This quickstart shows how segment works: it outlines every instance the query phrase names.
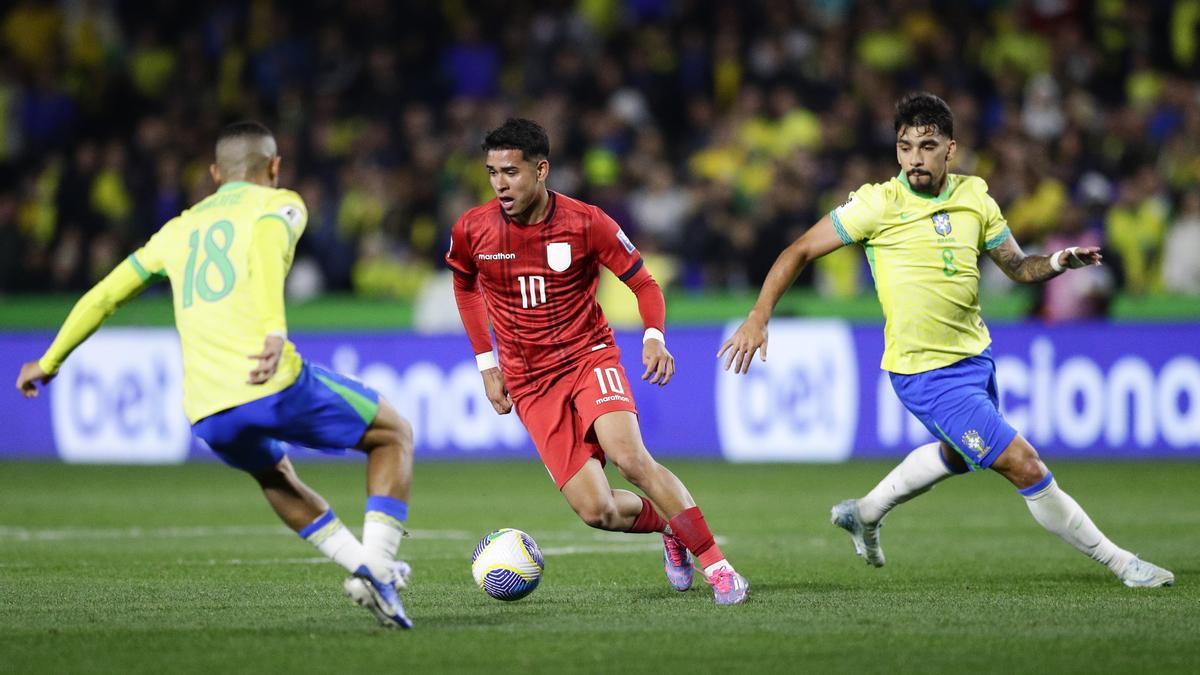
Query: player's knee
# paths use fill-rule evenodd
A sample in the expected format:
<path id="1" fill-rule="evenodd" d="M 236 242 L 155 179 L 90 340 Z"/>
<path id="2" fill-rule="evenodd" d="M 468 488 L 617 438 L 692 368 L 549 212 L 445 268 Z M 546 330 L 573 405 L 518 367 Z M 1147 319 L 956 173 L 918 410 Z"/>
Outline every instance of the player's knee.
<path id="1" fill-rule="evenodd" d="M 640 487 L 652 476 L 657 466 L 657 462 L 647 452 L 643 451 L 639 453 L 631 453 L 625 456 L 622 461 L 613 460 L 617 465 L 619 471 L 626 480 Z"/>
<path id="2" fill-rule="evenodd" d="M 401 416 L 397 415 L 397 419 L 396 428 L 394 434 L 394 442 L 401 447 L 401 452 L 407 454 L 411 454 L 413 450 L 414 438 L 414 431 L 412 425 L 408 420 Z"/>
<path id="3" fill-rule="evenodd" d="M 998 464 L 1003 474 L 1017 486 L 1026 487 L 1035 484 L 1044 478 L 1048 470 L 1035 449 L 1027 443 L 1014 442 L 1002 455 Z"/>
<path id="4" fill-rule="evenodd" d="M 1034 485 L 1039 482 L 1045 477 L 1047 470 L 1045 466 L 1035 454 L 1032 458 L 1022 461 L 1015 469 L 1014 473 L 1017 480 L 1017 484 L 1026 486 L 1026 487 Z"/>
<path id="5" fill-rule="evenodd" d="M 643 474 L 655 464 L 654 460 L 638 438 L 621 437 L 607 440 L 601 444 L 606 456 L 614 463 L 626 478 Z"/>
<path id="6" fill-rule="evenodd" d="M 591 504 L 575 509 L 577 514 L 586 525 L 597 529 L 612 530 L 620 516 L 612 500 L 598 504 Z"/>
<path id="7" fill-rule="evenodd" d="M 251 474 L 260 485 L 265 488 L 290 483 L 298 479 L 297 478 L 294 468 L 288 460 L 284 459 L 273 466 L 255 471 Z"/>

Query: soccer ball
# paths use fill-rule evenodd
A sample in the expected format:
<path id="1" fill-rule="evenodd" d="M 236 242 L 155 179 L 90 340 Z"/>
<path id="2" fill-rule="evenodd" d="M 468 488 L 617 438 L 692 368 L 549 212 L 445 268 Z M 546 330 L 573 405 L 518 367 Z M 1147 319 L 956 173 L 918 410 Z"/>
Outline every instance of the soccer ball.
<path id="1" fill-rule="evenodd" d="M 524 532 L 510 528 L 502 528 L 489 533 L 477 545 L 472 555 L 472 571 L 476 584 L 490 596 L 498 600 L 511 601 L 521 599 L 536 590 L 545 566 L 542 554 L 534 539 Z"/>

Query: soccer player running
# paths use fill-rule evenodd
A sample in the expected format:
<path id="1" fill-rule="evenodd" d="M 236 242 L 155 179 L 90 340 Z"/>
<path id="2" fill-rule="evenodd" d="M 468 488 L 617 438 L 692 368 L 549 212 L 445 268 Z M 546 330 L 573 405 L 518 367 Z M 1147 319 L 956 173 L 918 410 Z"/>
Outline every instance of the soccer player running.
<path id="1" fill-rule="evenodd" d="M 989 333 L 980 316 L 978 255 L 985 251 L 1012 280 L 1024 283 L 1040 282 L 1072 269 L 1101 264 L 1099 248 L 1071 247 L 1046 256 L 1027 256 L 1021 251 L 982 178 L 947 173 L 956 150 L 952 112 L 944 101 L 929 93 L 905 95 L 897 104 L 894 122 L 899 175 L 885 183 L 864 185 L 781 253 L 772 267 L 749 317 L 717 353 L 734 372 L 746 373 L 757 351 L 765 361 L 768 341 L 767 323 L 774 306 L 805 265 L 843 246 L 859 242 L 864 246 L 885 316 L 885 347 L 882 363 L 899 398 L 938 440 L 915 449 L 866 496 L 841 502 L 832 508 L 832 522 L 850 533 L 857 554 L 877 568 L 885 563 L 878 533 L 883 517 L 894 507 L 930 490 L 940 480 L 972 470 L 992 468 L 1015 485 L 1038 524 L 1108 568 L 1129 587 L 1171 586 L 1175 575 L 1115 545 L 1098 529 L 1077 502 L 1062 490 L 1035 450 L 1001 415 Z"/>
<path id="2" fill-rule="evenodd" d="M 406 519 L 412 468 L 412 431 L 408 423 L 376 392 L 356 381 L 303 360 L 287 337 L 283 284 L 309 215 L 298 193 L 277 187 L 281 159 L 272 133 L 259 123 L 245 122 L 225 127 L 218 136 L 211 173 L 218 190 L 171 220 L 78 301 L 43 357 L 22 365 L 16 386 L 27 397 L 38 396 L 38 384 L 49 384 L 68 355 L 125 301 L 164 277 L 170 281 L 184 364 L 184 408 L 193 430 L 224 462 L 251 474 L 282 521 L 351 574 L 344 583 L 346 593 L 388 627 L 412 627 L 396 591 L 407 585 L 408 565 L 395 559 Z M 282 441 L 337 453 L 351 446 L 367 454 L 367 498 L 362 543 L 343 524 L 323 498 L 299 480 Z"/>
<path id="3" fill-rule="evenodd" d="M 612 332 L 595 297 L 601 264 L 618 276 L 635 293 L 644 325 L 642 379 L 661 386 L 669 382 L 676 368 L 664 342 L 665 303 L 661 290 L 646 268 L 638 251 L 615 222 L 599 208 L 547 190 L 549 139 L 544 129 L 528 119 L 511 119 L 487 134 L 482 146 L 496 199 L 465 212 L 454 225 L 446 260 L 454 272 L 455 298 L 478 364 L 488 398 L 498 414 L 508 414 L 515 407 L 556 485 L 584 523 L 603 530 L 663 534 L 666 575 L 674 588 L 685 592 L 692 584 L 694 569 L 688 550 L 696 556 L 719 605 L 744 602 L 750 584 L 726 561 L 698 507 L 680 480 L 651 456 L 643 443 L 631 391 Z M 602 466 L 606 458 L 650 498 L 610 487 Z M 500 350 L 497 362 L 489 329 L 489 317 Z"/>

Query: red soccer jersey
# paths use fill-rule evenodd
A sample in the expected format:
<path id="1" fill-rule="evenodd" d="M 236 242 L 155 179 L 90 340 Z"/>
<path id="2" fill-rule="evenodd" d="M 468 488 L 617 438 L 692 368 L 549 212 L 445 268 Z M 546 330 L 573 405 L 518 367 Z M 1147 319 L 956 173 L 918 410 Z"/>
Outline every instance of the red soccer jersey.
<path id="1" fill-rule="evenodd" d="M 516 391 L 533 380 L 565 368 L 601 345 L 613 346 L 612 332 L 596 298 L 600 264 L 625 281 L 644 266 L 640 254 L 615 222 L 599 208 L 550 191 L 550 205 L 544 222 L 527 226 L 511 221 L 496 199 L 466 212 L 454 225 L 446 261 L 456 273 L 477 277 L 498 344 L 501 368 L 510 391 Z"/>

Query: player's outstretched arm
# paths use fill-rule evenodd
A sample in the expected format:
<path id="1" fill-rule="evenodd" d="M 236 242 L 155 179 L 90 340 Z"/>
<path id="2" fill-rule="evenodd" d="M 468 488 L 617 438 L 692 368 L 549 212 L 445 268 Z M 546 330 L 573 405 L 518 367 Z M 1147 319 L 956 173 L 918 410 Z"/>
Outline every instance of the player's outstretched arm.
<path id="1" fill-rule="evenodd" d="M 79 299 L 60 328 L 54 340 L 40 360 L 23 363 L 16 384 L 17 389 L 27 398 L 37 397 L 37 386 L 48 384 L 54 377 L 63 362 L 74 349 L 96 331 L 105 320 L 114 313 L 119 306 L 139 292 L 156 277 L 146 274 L 132 256 L 119 264 L 102 280 Z"/>
<path id="2" fill-rule="evenodd" d="M 756 351 L 760 353 L 760 359 L 766 360 L 768 339 L 767 324 L 775 306 L 807 264 L 845 245 L 835 228 L 830 216 L 826 215 L 781 253 L 769 271 L 756 302 L 748 317 L 732 336 L 719 348 L 718 358 L 725 357 L 724 369 L 728 371 L 732 365 L 735 373 L 747 373 Z"/>
<path id="3" fill-rule="evenodd" d="M 1002 244 L 988 251 L 988 255 L 1011 280 L 1021 283 L 1037 283 L 1057 276 L 1067 269 L 1076 269 L 1092 265 L 1102 265 L 1102 256 L 1099 247 L 1070 247 L 1054 253 L 1049 256 L 1027 255 L 1023 252 L 1016 240 L 1010 235 Z"/>

